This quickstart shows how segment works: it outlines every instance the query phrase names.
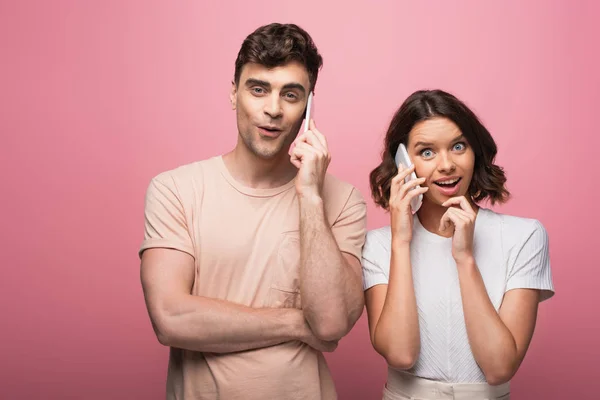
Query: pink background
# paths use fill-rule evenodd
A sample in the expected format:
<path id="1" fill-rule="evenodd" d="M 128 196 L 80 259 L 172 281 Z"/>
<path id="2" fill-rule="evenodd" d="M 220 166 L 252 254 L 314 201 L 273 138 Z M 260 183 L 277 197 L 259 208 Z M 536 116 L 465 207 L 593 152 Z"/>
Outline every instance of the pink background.
<path id="1" fill-rule="evenodd" d="M 599 322 L 595 305 L 599 302 L 598 242 L 597 181 L 599 137 L 596 125 L 599 86 L 598 25 L 599 5 L 593 1 L 431 2 L 223 1 L 219 2 L 95 1 L 0 1 L 0 165 L 2 196 L 0 303 L 0 399 L 163 399 L 168 351 L 154 337 L 144 305 L 140 284 L 137 251 L 142 239 L 143 195 L 151 177 L 164 170 L 230 150 L 236 141 L 235 117 L 227 101 L 236 53 L 244 37 L 261 24 L 276 21 L 298 23 L 311 33 L 325 59 L 315 96 L 315 117 L 319 127 L 328 137 L 334 158 L 330 170 L 358 187 L 369 200 L 369 228 L 387 225 L 387 216 L 370 202 L 367 175 L 378 161 L 382 138 L 393 112 L 414 89 L 439 87 L 454 92 L 476 110 L 496 138 L 514 199 L 500 211 L 541 219 L 549 233 L 557 297 L 542 305 L 536 335 L 523 365 L 512 385 L 515 399 L 598 399 Z M 379 399 L 385 376 L 385 362 L 371 349 L 364 316 L 329 360 L 342 399 Z"/>

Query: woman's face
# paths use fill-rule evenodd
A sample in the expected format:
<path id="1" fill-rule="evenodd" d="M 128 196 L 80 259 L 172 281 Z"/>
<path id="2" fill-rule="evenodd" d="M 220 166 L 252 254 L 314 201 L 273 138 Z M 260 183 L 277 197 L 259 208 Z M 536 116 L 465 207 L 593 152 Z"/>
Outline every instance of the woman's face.
<path id="1" fill-rule="evenodd" d="M 415 172 L 418 177 L 427 179 L 423 186 L 428 186 L 429 190 L 424 194 L 424 200 L 440 205 L 450 198 L 460 196 L 465 196 L 470 199 L 467 195 L 473 174 L 475 159 L 475 154 L 460 130 L 451 120 L 441 117 L 436 117 L 415 124 L 409 135 L 407 149 L 412 162 L 415 166 Z"/>

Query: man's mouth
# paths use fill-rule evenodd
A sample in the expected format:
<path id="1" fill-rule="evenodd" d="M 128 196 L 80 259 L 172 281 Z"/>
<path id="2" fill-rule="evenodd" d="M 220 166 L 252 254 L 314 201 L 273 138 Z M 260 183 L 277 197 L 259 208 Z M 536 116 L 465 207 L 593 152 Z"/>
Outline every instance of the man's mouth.
<path id="1" fill-rule="evenodd" d="M 259 128 L 272 132 L 277 132 L 282 130 L 282 129 L 276 126 L 272 126 L 268 125 L 266 126 L 259 126 Z"/>
<path id="2" fill-rule="evenodd" d="M 274 139 L 279 137 L 283 131 L 281 128 L 275 126 L 269 125 L 258 126 L 258 131 L 262 137 L 263 136 L 270 138 L 274 138 Z"/>
<path id="3" fill-rule="evenodd" d="M 434 182 L 434 184 L 444 188 L 452 188 L 456 186 L 461 180 L 463 178 L 459 177 L 450 177 L 452 178 L 448 178 L 440 179 Z"/>
<path id="4" fill-rule="evenodd" d="M 268 126 L 259 126 L 258 128 L 261 135 L 271 137 L 277 137 L 281 134 L 282 130 L 281 128 L 274 126 L 266 125 Z"/>

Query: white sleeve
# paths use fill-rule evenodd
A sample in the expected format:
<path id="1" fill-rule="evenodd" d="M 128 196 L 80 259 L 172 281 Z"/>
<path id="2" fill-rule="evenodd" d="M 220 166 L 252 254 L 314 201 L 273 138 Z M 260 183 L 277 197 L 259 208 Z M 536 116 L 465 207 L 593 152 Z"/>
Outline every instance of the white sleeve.
<path id="1" fill-rule="evenodd" d="M 389 244 L 385 243 L 383 235 L 376 231 L 371 231 L 367 233 L 365 243 L 362 254 L 363 288 L 366 290 L 378 284 L 388 284 L 389 280 L 389 275 L 390 255 Z"/>
<path id="2" fill-rule="evenodd" d="M 546 300 L 554 295 L 554 289 L 550 265 L 549 252 L 549 241 L 547 233 L 543 226 L 539 221 L 535 221 L 532 231 L 527 234 L 521 244 L 517 246 L 517 250 L 509 265 L 509 270 L 506 291 L 519 288 L 536 289 L 541 290 L 540 302 Z"/>

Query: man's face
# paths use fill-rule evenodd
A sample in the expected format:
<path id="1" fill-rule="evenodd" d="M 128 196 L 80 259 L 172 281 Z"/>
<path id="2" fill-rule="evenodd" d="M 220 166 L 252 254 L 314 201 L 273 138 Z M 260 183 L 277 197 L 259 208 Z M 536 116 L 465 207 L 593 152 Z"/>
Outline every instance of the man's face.
<path id="1" fill-rule="evenodd" d="M 260 64 L 250 63 L 244 65 L 240 77 L 238 85 L 232 84 L 231 99 L 233 107 L 236 111 L 238 131 L 242 141 L 252 154 L 263 159 L 271 159 L 287 151 L 289 147 L 297 135 L 302 123 L 307 102 L 310 84 L 307 70 L 303 65 L 297 62 L 290 63 L 270 69 Z"/>

